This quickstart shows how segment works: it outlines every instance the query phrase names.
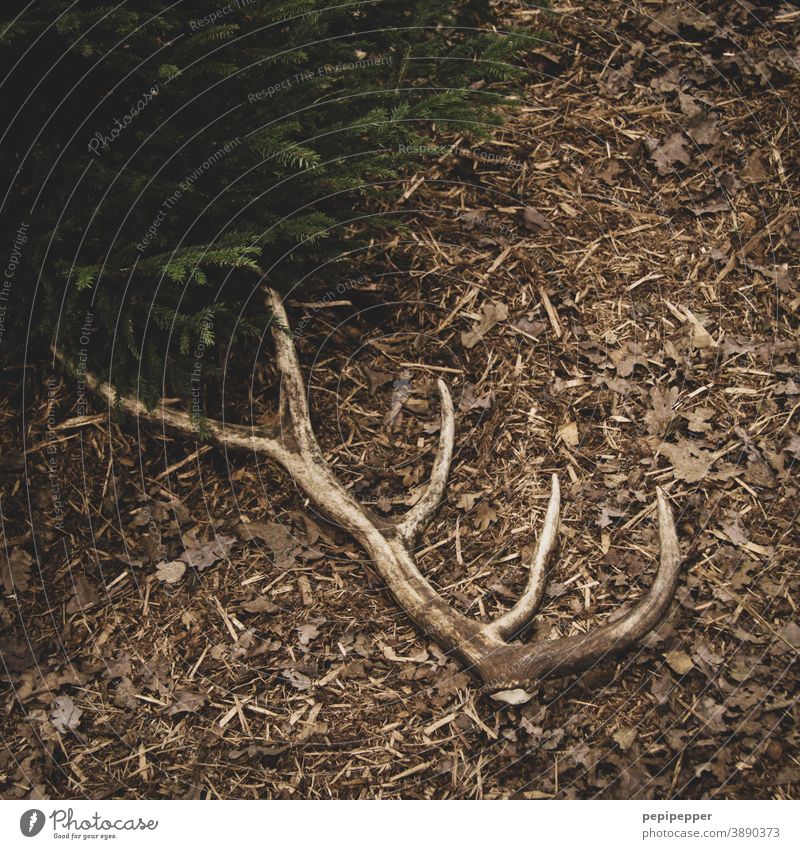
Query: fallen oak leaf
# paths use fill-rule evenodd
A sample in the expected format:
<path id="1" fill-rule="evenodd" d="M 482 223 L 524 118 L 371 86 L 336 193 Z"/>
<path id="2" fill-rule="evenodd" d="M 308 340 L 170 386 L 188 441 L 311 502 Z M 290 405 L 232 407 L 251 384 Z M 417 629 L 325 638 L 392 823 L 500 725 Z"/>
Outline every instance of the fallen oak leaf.
<path id="1" fill-rule="evenodd" d="M 690 483 L 695 483 L 704 479 L 708 473 L 713 462 L 713 455 L 696 444 L 688 440 L 681 439 L 678 444 L 664 443 L 660 446 L 660 453 L 664 454 L 671 462 L 675 478 Z"/>
<path id="2" fill-rule="evenodd" d="M 216 536 L 212 542 L 199 541 L 197 537 L 197 530 L 193 529 L 182 536 L 185 551 L 177 558 L 201 572 L 220 560 L 227 559 L 231 548 L 237 538 L 221 534 Z"/>
<path id="3" fill-rule="evenodd" d="M 473 521 L 477 529 L 484 532 L 490 525 L 497 520 L 498 516 L 496 510 L 489 503 L 484 501 L 478 505 Z"/>
<path id="4" fill-rule="evenodd" d="M 644 418 L 650 434 L 654 436 L 663 436 L 674 416 L 673 409 L 681 393 L 678 387 L 669 387 L 665 390 L 656 384 L 651 391 L 651 397 L 652 409 L 645 413 Z"/>

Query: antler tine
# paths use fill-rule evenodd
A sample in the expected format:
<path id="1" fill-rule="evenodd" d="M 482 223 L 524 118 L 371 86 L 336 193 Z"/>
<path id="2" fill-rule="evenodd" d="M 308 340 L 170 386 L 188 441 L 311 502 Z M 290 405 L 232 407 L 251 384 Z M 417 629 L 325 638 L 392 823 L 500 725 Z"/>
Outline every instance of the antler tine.
<path id="1" fill-rule="evenodd" d="M 297 356 L 292 333 L 280 293 L 270 287 L 267 291 L 269 304 L 272 312 L 271 329 L 276 351 L 276 362 L 283 379 L 283 384 L 280 389 L 280 403 L 282 411 L 288 409 L 289 415 L 283 417 L 283 424 L 289 427 L 292 435 L 301 450 L 307 450 L 317 446 L 316 439 L 312 429 L 305 387 Z"/>
<path id="2" fill-rule="evenodd" d="M 676 589 L 680 572 L 681 556 L 672 512 L 663 491 L 657 487 L 657 503 L 660 543 L 660 563 L 654 582 L 645 597 L 622 618 L 599 627 L 585 634 L 542 643 L 510 646 L 516 651 L 513 657 L 506 655 L 502 662 L 503 669 L 486 670 L 485 674 L 499 687 L 507 688 L 530 685 L 546 676 L 563 675 L 583 670 L 610 655 L 618 655 L 629 649 L 660 622 L 670 605 Z"/>
<path id="3" fill-rule="evenodd" d="M 185 412 L 174 409 L 162 403 L 158 408 L 151 410 L 136 397 L 119 397 L 110 385 L 101 380 L 89 370 L 82 372 L 82 379 L 87 387 L 105 401 L 111 409 L 119 407 L 131 416 L 160 424 L 196 438 L 200 422 Z M 212 439 L 223 447 L 243 449 L 265 454 L 280 463 L 284 463 L 288 453 L 282 444 L 274 437 L 266 433 L 264 428 L 254 428 L 223 421 L 203 419 L 202 424 Z M 52 345 L 51 349 L 55 358 L 64 365 L 65 359 L 60 350 Z"/>
<path id="4" fill-rule="evenodd" d="M 453 403 L 448 387 L 440 378 L 437 382 L 441 405 L 441 424 L 439 441 L 428 486 L 421 497 L 396 526 L 399 536 L 408 543 L 413 544 L 430 520 L 443 497 L 446 489 L 452 457 L 455 434 L 455 421 Z"/>
<path id="5" fill-rule="evenodd" d="M 487 631 L 504 639 L 512 638 L 528 625 L 540 606 L 544 596 L 546 585 L 547 565 L 556 546 L 560 513 L 560 486 L 558 476 L 553 473 L 551 481 L 551 492 L 542 530 L 530 568 L 528 582 L 522 595 L 512 608 L 504 613 L 488 626 Z"/>

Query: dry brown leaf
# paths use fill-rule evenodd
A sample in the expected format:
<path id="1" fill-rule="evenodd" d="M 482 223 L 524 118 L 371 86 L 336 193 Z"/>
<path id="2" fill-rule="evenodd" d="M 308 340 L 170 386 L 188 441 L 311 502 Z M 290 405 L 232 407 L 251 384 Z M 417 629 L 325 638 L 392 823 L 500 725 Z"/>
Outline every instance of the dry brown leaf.
<path id="1" fill-rule="evenodd" d="M 579 443 L 579 436 L 577 424 L 574 420 L 561 425 L 557 433 L 557 437 L 568 447 L 576 447 Z"/>
<path id="2" fill-rule="evenodd" d="M 686 675 L 694 666 L 693 661 L 686 652 L 679 650 L 665 652 L 664 656 L 671 668 L 680 675 Z"/>
<path id="3" fill-rule="evenodd" d="M 701 322 L 687 307 L 683 309 L 689 321 L 691 329 L 690 332 L 690 342 L 693 347 L 697 349 L 704 349 L 713 347 L 717 347 L 717 343 Z"/>
<path id="4" fill-rule="evenodd" d="M 156 574 L 156 578 L 168 584 L 174 584 L 180 581 L 183 577 L 187 568 L 186 564 L 182 561 L 176 560 L 177 561 L 165 562 L 158 564 Z"/>
<path id="5" fill-rule="evenodd" d="M 660 452 L 670 460 L 675 478 L 690 483 L 695 483 L 704 479 L 708 473 L 713 461 L 713 455 L 691 441 L 682 439 L 678 444 L 664 443 L 660 447 Z"/>
<path id="6" fill-rule="evenodd" d="M 530 206 L 526 206 L 523 211 L 523 221 L 526 227 L 531 230 L 535 230 L 542 229 L 546 230 L 552 228 L 552 224 L 542 213 Z"/>
<path id="7" fill-rule="evenodd" d="M 29 588 L 31 579 L 31 568 L 34 560 L 25 550 L 19 547 L 14 547 L 0 569 L 0 574 L 5 592 L 9 595 L 19 592 L 24 592 Z"/>
<path id="8" fill-rule="evenodd" d="M 673 173 L 676 164 L 690 165 L 691 157 L 689 144 L 682 132 L 674 132 L 664 138 L 652 152 L 652 159 L 659 173 L 663 176 Z"/>
<path id="9" fill-rule="evenodd" d="M 459 499 L 456 506 L 466 511 L 472 510 L 475 504 L 482 495 L 479 491 L 474 493 L 463 493 Z"/>
<path id="10" fill-rule="evenodd" d="M 22 672 L 35 664 L 37 659 L 32 646 L 27 640 L 12 633 L 0 634 L 0 679 L 5 678 L 5 672 Z"/>
<path id="11" fill-rule="evenodd" d="M 202 541 L 197 539 L 197 528 L 182 535 L 185 550 L 177 558 L 201 572 L 220 560 L 226 559 L 234 542 L 236 537 L 219 534 L 211 541 Z"/>
<path id="12" fill-rule="evenodd" d="M 680 392 L 679 387 L 668 387 L 665 391 L 659 386 L 654 386 L 651 392 L 652 409 L 645 413 L 644 418 L 650 434 L 654 436 L 663 436 L 674 416 L 673 408 L 679 398 Z"/>
<path id="13" fill-rule="evenodd" d="M 299 642 L 303 647 L 307 647 L 315 638 L 319 636 L 320 631 L 316 624 L 311 623 L 307 623 L 296 628 Z"/>
<path id="14" fill-rule="evenodd" d="M 183 713 L 193 713 L 200 709 L 206 702 L 207 696 L 201 692 L 185 688 L 179 688 L 174 691 L 172 703 L 167 712 L 169 716 L 174 716 Z"/>
<path id="15" fill-rule="evenodd" d="M 462 332 L 461 337 L 462 344 L 469 349 L 475 347 L 484 337 L 489 332 L 500 322 L 508 319 L 508 307 L 504 304 L 491 301 L 486 301 L 482 306 L 480 319 L 477 325 L 471 330 Z"/>
<path id="16" fill-rule="evenodd" d="M 621 751 L 628 751 L 637 739 L 638 734 L 637 730 L 634 728 L 621 728 L 613 733 L 613 739 L 619 744 Z"/>
<path id="17" fill-rule="evenodd" d="M 49 717 L 50 721 L 55 729 L 63 734 L 73 731 L 78 728 L 83 711 L 75 705 L 73 699 L 68 695 L 60 695 L 55 698 L 54 705 Z"/>
<path id="18" fill-rule="evenodd" d="M 258 596 L 245 602 L 240 606 L 247 612 L 257 614 L 261 613 L 266 614 L 272 614 L 277 612 L 281 609 L 271 601 L 263 596 Z"/>
<path id="19" fill-rule="evenodd" d="M 80 575 L 75 580 L 75 586 L 73 595 L 66 605 L 66 613 L 73 614 L 89 609 L 100 601 L 100 597 L 93 582 L 89 578 L 84 575 Z"/>
<path id="20" fill-rule="evenodd" d="M 484 501 L 478 505 L 473 521 L 476 528 L 481 531 L 485 531 L 490 525 L 497 520 L 497 513 L 493 506 Z"/>

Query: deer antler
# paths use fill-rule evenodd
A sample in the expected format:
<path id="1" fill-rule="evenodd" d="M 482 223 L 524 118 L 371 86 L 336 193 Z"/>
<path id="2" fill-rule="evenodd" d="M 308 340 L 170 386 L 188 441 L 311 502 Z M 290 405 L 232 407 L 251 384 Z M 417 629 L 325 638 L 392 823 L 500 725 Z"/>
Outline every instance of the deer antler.
<path id="1" fill-rule="evenodd" d="M 455 431 L 453 404 L 446 384 L 438 380 L 441 403 L 441 430 L 430 482 L 424 494 L 399 522 L 392 524 L 373 515 L 334 476 L 324 458 L 311 425 L 302 376 L 283 305 L 277 292 L 268 290 L 273 316 L 272 331 L 282 383 L 280 395 L 281 427 L 280 433 L 214 421 L 205 422 L 212 439 L 227 447 L 237 447 L 268 456 L 282 466 L 319 510 L 351 535 L 368 554 L 397 602 L 426 634 L 432 635 L 443 647 L 456 653 L 482 680 L 490 693 L 515 689 L 532 690 L 543 677 L 577 672 L 608 656 L 618 655 L 630 648 L 655 627 L 667 611 L 677 587 L 681 558 L 671 510 L 662 489 L 656 488 L 660 538 L 660 563 L 651 590 L 624 616 L 584 634 L 534 644 L 507 642 L 527 626 L 537 611 L 544 595 L 547 565 L 557 542 L 560 506 L 559 478 L 553 474 L 550 500 L 526 588 L 515 605 L 489 624 L 471 620 L 447 604 L 420 572 L 412 554 L 413 545 L 433 515 L 444 494 L 452 456 Z M 163 406 L 159 412 L 151 411 L 134 399 L 121 400 L 126 411 L 190 434 L 197 432 L 189 415 Z M 113 404 L 116 400 L 113 389 L 86 373 L 86 384 Z"/>

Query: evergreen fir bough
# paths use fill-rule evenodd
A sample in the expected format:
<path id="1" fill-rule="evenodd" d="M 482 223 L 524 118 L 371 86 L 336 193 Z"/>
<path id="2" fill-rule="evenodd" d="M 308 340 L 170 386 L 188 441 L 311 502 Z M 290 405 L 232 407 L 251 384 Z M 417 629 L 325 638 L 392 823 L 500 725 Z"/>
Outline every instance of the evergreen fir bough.
<path id="1" fill-rule="evenodd" d="M 1 211 L 7 240 L 25 223 L 28 236 L 5 299 L 6 319 L 0 353 L 7 363 L 58 345 L 68 355 L 83 349 L 90 369 L 153 404 L 164 392 L 187 395 L 199 340 L 207 349 L 218 339 L 234 345 L 264 332 L 265 310 L 259 289 L 264 280 L 286 292 L 319 266 L 353 248 L 353 238 L 393 224 L 384 216 L 368 216 L 370 195 L 396 192 L 398 176 L 414 157 L 406 148 L 430 143 L 436 132 L 480 135 L 496 123 L 503 96 L 491 83 L 519 77 L 516 58 L 537 35 L 493 31 L 489 5 L 484 0 L 342 3 L 337 0 L 151 2 L 116 4 L 42 2 L 4 4 L 0 36 L 8 111 L 1 152 L 8 178 Z M 213 357 L 204 357 L 204 378 L 213 372 Z"/>

